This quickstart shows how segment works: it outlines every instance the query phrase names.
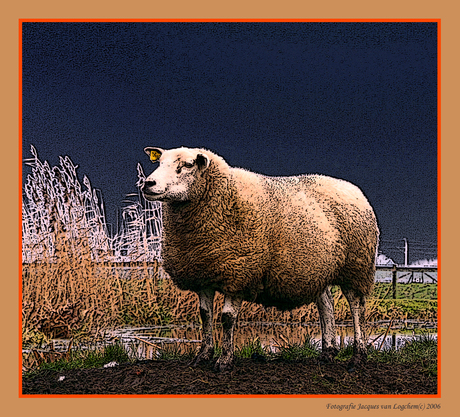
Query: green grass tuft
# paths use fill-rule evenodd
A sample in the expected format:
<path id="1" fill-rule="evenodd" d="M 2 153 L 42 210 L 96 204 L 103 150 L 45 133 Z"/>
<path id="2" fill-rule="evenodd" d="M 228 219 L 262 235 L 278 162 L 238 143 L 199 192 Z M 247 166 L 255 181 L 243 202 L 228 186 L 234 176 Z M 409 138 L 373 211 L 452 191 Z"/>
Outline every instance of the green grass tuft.
<path id="1" fill-rule="evenodd" d="M 116 344 L 107 345 L 102 348 L 77 349 L 71 351 L 68 358 L 62 358 L 52 362 L 42 362 L 37 369 L 27 373 L 25 376 L 33 374 L 38 371 L 61 371 L 75 369 L 85 369 L 100 368 L 111 362 L 117 362 L 118 364 L 130 362 L 133 360 L 126 349 L 120 343 L 114 343 Z"/>
<path id="2" fill-rule="evenodd" d="M 251 358 L 255 354 L 265 356 L 269 353 L 266 348 L 262 346 L 259 337 L 256 338 L 247 342 L 240 347 L 237 346 L 235 349 L 235 356 L 242 358 Z"/>
<path id="3" fill-rule="evenodd" d="M 402 348 L 398 349 L 392 348 L 381 351 L 372 348 L 369 352 L 369 359 L 384 363 L 417 363 L 421 364 L 425 372 L 433 376 L 437 375 L 437 357 L 438 353 L 437 344 L 437 339 L 428 333 L 424 333 L 406 342 Z"/>
<path id="4" fill-rule="evenodd" d="M 283 360 L 289 361 L 293 361 L 305 358 L 318 357 L 320 353 L 319 342 L 317 342 L 310 337 L 306 337 L 302 342 L 297 343 L 295 342 L 285 341 L 285 344 L 279 346 L 279 352 L 276 353 L 275 356 Z"/>

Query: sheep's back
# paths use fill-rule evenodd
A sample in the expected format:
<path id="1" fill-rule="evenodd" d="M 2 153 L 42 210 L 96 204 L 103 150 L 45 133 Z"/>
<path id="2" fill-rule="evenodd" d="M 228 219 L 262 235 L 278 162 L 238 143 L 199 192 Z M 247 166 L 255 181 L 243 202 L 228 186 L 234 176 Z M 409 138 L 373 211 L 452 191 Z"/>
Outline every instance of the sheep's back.
<path id="1" fill-rule="evenodd" d="M 366 198 L 358 188 L 347 182 L 328 177 L 318 176 L 287 177 L 267 178 L 265 185 L 270 197 L 266 205 L 270 213 L 271 257 L 271 266 L 266 285 L 272 294 L 281 293 L 281 288 L 290 288 L 287 302 L 294 299 L 300 299 L 308 294 L 315 298 L 325 285 L 343 282 L 348 279 L 365 281 L 362 285 L 362 293 L 367 292 L 373 281 L 373 271 L 378 235 L 378 231 L 373 211 Z"/>

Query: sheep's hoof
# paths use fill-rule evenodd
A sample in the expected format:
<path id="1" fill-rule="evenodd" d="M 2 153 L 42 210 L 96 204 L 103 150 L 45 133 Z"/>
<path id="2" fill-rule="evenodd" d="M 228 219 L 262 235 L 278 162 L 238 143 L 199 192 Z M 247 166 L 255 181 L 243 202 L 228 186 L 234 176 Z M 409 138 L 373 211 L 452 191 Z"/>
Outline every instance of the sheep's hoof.
<path id="1" fill-rule="evenodd" d="M 355 367 L 366 363 L 368 358 L 366 352 L 360 352 L 355 352 L 350 360 L 350 365 L 354 366 Z"/>
<path id="2" fill-rule="evenodd" d="M 219 372 L 231 371 L 232 370 L 234 365 L 234 361 L 233 359 L 223 360 L 219 359 L 216 363 L 214 367 L 215 370 Z"/>
<path id="3" fill-rule="evenodd" d="M 368 353 L 367 348 L 365 345 L 359 344 L 355 344 L 353 347 L 353 359 L 359 362 L 366 362 L 368 357 Z"/>
<path id="4" fill-rule="evenodd" d="M 330 347 L 323 349 L 319 357 L 319 361 L 322 363 L 330 363 L 334 362 L 334 360 L 338 353 L 338 349 L 337 349 L 333 347 Z"/>
<path id="5" fill-rule="evenodd" d="M 204 351 L 198 354 L 189 364 L 189 366 L 195 367 L 199 365 L 200 364 L 207 362 L 211 360 L 213 356 L 213 352 L 212 350 L 210 351 Z"/>
<path id="6" fill-rule="evenodd" d="M 267 361 L 267 360 L 266 356 L 260 354 L 255 352 L 251 355 L 251 359 L 253 362 L 262 363 L 266 363 Z"/>

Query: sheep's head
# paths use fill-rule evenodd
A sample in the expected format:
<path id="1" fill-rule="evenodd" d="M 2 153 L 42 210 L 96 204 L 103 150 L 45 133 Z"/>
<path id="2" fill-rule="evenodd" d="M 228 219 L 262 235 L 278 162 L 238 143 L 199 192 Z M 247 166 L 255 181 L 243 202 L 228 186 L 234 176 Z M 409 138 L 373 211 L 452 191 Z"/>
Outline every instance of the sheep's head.
<path id="1" fill-rule="evenodd" d="M 205 181 L 203 178 L 203 174 L 210 164 L 209 156 L 205 155 L 202 150 L 198 149 L 180 148 L 168 150 L 164 150 L 156 147 L 147 147 L 143 150 L 149 155 L 152 162 L 158 163 L 158 167 L 147 177 L 143 186 L 142 191 L 146 199 L 151 201 L 174 202 L 184 202 L 193 200 L 197 198 L 204 192 L 205 186 Z"/>

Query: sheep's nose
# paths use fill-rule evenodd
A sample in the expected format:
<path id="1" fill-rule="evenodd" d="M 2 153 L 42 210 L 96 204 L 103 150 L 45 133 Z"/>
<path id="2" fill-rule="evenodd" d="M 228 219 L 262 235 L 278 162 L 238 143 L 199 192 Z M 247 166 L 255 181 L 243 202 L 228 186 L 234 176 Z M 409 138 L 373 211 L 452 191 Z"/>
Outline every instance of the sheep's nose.
<path id="1" fill-rule="evenodd" d="M 145 181 L 143 188 L 142 186 L 143 190 L 144 190 L 148 188 L 152 187 L 156 185 L 156 181 Z"/>

